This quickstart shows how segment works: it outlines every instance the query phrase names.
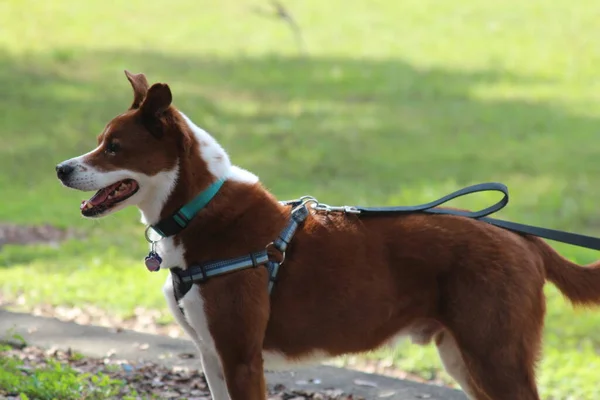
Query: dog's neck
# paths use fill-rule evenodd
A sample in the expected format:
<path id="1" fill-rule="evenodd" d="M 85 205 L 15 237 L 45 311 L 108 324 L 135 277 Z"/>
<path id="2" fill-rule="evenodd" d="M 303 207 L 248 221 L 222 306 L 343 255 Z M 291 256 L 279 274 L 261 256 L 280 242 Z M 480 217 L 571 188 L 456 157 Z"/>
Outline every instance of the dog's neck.
<path id="1" fill-rule="evenodd" d="M 182 207 L 186 205 L 218 179 L 225 179 L 227 176 L 212 177 L 214 176 L 196 172 L 194 167 L 197 163 L 196 156 L 187 159 L 181 158 L 179 164 L 177 181 L 170 194 L 164 203 L 159 215 L 159 219 L 164 219 L 174 214 Z M 220 196 L 218 192 L 216 196 Z"/>
<path id="2" fill-rule="evenodd" d="M 258 181 L 252 182 L 248 180 L 247 172 L 234 166 L 221 188 L 206 207 L 198 212 L 189 224 L 178 236 L 184 240 L 193 238 L 196 252 L 202 249 L 202 254 L 207 256 L 211 253 L 214 258 L 220 257 L 219 246 L 221 242 L 244 244 L 236 254 L 259 249 L 275 239 L 277 235 L 286 224 L 289 216 L 286 207 L 282 206 Z M 151 224 L 170 216 L 204 190 L 211 183 L 198 180 L 189 185 L 185 184 L 187 177 L 195 175 L 181 167 L 181 177 L 163 206 L 156 221 L 148 220 Z"/>
<path id="3" fill-rule="evenodd" d="M 206 211 L 201 211 L 201 219 L 206 219 L 204 214 L 217 215 L 220 222 L 227 220 L 233 220 L 249 206 L 260 207 L 259 203 L 275 211 L 282 209 L 277 202 L 259 183 L 258 177 L 248 171 L 232 165 L 226 152 L 209 134 L 194 124 L 191 120 L 181 113 L 182 129 L 186 129 L 192 141 L 190 151 L 180 155 L 177 164 L 172 170 L 163 172 L 164 176 L 159 186 L 149 188 L 144 200 L 137 205 L 142 213 L 142 222 L 149 224 L 155 224 L 159 221 L 172 215 L 202 192 L 212 183 L 220 179 L 225 180 L 225 184 L 211 201 Z"/>

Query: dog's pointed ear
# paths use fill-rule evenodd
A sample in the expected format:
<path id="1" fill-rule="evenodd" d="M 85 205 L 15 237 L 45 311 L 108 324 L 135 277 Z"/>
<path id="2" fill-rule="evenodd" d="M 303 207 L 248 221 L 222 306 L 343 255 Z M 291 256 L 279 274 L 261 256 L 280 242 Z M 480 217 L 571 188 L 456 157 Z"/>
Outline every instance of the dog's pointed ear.
<path id="1" fill-rule="evenodd" d="M 158 117 L 162 113 L 168 109 L 172 101 L 172 94 L 168 85 L 161 83 L 153 84 L 148 91 L 145 98 L 140 107 L 140 110 L 145 117 Z"/>
<path id="2" fill-rule="evenodd" d="M 126 70 L 125 69 L 125 74 L 132 86 L 134 94 L 134 99 L 131 105 L 130 109 L 135 109 L 139 108 L 147 94 L 149 85 L 145 76 L 143 73 L 138 74 L 134 74 Z"/>

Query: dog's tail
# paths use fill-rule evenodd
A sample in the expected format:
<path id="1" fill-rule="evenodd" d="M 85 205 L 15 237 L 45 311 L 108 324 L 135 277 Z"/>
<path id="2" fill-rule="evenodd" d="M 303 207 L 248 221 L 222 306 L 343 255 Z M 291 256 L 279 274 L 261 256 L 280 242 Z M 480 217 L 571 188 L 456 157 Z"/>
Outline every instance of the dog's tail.
<path id="1" fill-rule="evenodd" d="M 542 239 L 536 237 L 532 238 L 542 257 L 548 280 L 558 287 L 561 292 L 575 305 L 594 306 L 600 306 L 600 261 L 586 266 L 582 266 L 574 263 L 561 256 L 548 244 Z"/>

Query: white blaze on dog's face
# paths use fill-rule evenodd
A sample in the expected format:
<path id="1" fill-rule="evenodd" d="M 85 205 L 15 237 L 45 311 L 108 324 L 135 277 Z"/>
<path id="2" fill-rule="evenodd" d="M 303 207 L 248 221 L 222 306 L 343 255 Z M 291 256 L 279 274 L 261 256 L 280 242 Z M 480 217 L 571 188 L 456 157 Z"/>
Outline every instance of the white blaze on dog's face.
<path id="1" fill-rule="evenodd" d="M 146 213 L 146 209 L 152 215 L 152 219 L 158 218 L 160 208 L 172 191 L 178 177 L 178 158 L 192 145 L 191 141 L 195 141 L 192 134 L 184 134 L 189 130 L 181 126 L 187 122 L 171 105 L 172 96 L 169 87 L 164 84 L 156 84 L 149 88 L 144 74 L 134 75 L 125 72 L 134 89 L 134 101 L 129 110 L 113 119 L 98 137 L 98 147 L 88 153 L 65 161 L 57 166 L 58 177 L 65 186 L 84 191 L 98 191 L 93 196 L 81 203 L 81 214 L 86 217 L 97 217 L 104 216 L 130 205 L 137 205 Z"/>

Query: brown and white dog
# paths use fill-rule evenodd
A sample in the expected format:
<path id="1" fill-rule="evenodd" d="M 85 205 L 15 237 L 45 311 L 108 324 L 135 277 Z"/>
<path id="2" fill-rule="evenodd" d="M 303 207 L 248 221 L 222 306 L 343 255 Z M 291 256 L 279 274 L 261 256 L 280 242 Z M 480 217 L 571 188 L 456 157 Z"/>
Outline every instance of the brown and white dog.
<path id="1" fill-rule="evenodd" d="M 271 295 L 267 291 L 267 269 L 252 268 L 215 277 L 200 285 L 195 285 L 177 305 L 171 279 L 167 279 L 163 290 L 174 317 L 197 346 L 212 395 L 215 399 L 266 399 L 263 369 L 375 349 L 401 336 L 410 336 L 415 343 L 424 344 L 434 340 L 445 368 L 472 400 L 538 400 L 534 369 L 539 356 L 545 308 L 544 283 L 550 279 L 575 305 L 600 305 L 600 263 L 585 268 L 565 260 L 540 238 L 521 235 L 464 217 L 418 214 L 364 218 L 355 215 L 311 213 L 294 237 Z M 64 186 L 84 191 L 99 191 L 80 208 L 85 217 L 101 217 L 133 204 L 140 209 L 144 224 L 153 224 L 176 211 L 217 179 L 226 179 L 220 191 L 182 232 L 157 242 L 157 251 L 163 258 L 163 266 L 170 268 L 240 256 L 262 248 L 274 240 L 288 221 L 291 207 L 280 204 L 250 172 L 232 165 L 226 152 L 215 139 L 171 105 L 172 95 L 167 84 L 149 86 L 144 75 L 125 72 L 135 94 L 130 109 L 110 121 L 98 138 L 98 146 L 90 152 L 57 165 L 57 173 Z"/>

